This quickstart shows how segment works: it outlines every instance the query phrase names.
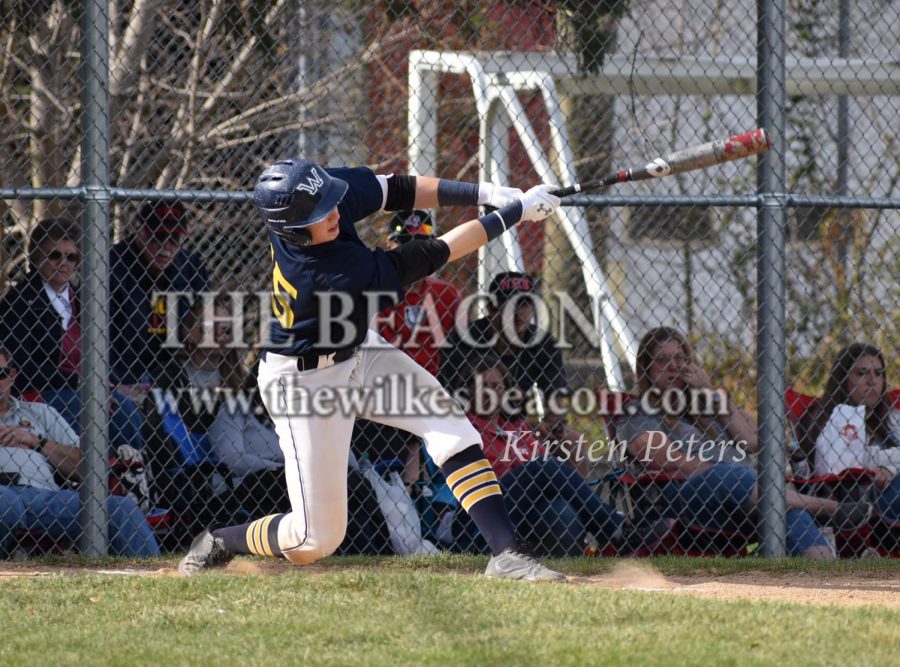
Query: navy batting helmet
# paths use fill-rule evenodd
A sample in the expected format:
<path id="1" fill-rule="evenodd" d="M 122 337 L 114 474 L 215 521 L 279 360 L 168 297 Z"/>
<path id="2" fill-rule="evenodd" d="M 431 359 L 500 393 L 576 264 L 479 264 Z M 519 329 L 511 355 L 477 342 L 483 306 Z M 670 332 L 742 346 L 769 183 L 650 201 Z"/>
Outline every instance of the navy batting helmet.
<path id="1" fill-rule="evenodd" d="M 345 181 L 331 177 L 322 167 L 311 161 L 299 158 L 292 158 L 278 161 L 269 167 L 259 176 L 254 190 L 253 201 L 256 208 L 263 218 L 268 229 L 285 240 L 300 245 L 309 245 L 311 239 L 307 227 L 325 218 L 338 204 L 346 193 L 348 185 Z"/>

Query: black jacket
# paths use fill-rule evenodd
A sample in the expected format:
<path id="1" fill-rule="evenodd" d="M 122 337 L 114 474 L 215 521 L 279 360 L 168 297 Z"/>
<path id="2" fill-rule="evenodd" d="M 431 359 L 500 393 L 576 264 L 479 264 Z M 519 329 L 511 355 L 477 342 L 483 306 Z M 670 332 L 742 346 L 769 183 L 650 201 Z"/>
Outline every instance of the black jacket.
<path id="1" fill-rule="evenodd" d="M 209 275 L 200 257 L 183 249 L 179 250 L 173 262 L 162 275 L 154 277 L 149 274 L 132 239 L 113 245 L 110 255 L 110 370 L 113 381 L 128 384 L 140 382 L 146 374 L 154 384 L 164 387 L 178 386 L 181 382 L 180 377 L 182 362 L 177 356 L 177 349 L 164 347 L 165 332 L 155 332 L 152 323 L 152 292 L 189 292 L 193 294 L 211 289 Z M 178 320 L 182 319 L 190 306 L 191 299 L 180 298 Z"/>
<path id="2" fill-rule="evenodd" d="M 0 303 L 0 339 L 12 354 L 15 366 L 19 369 L 15 387 L 20 392 L 28 388 L 40 390 L 47 389 L 74 388 L 78 386 L 78 375 L 73 372 L 65 372 L 60 369 L 64 331 L 61 316 L 52 305 L 43 285 L 43 281 L 38 271 L 30 271 L 25 278 L 11 288 Z M 77 296 L 73 316 L 79 317 Z"/>

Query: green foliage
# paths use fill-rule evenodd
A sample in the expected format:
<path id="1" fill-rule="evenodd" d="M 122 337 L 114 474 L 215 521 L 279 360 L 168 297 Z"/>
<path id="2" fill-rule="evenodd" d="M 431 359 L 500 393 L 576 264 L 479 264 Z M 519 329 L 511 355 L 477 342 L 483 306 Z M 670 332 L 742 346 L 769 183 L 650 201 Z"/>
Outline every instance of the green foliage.
<path id="1" fill-rule="evenodd" d="M 618 20 L 629 10 L 629 0 L 603 0 L 599 2 L 586 2 L 582 0 L 564 0 L 557 3 L 561 41 L 579 56 L 579 70 L 585 73 L 595 73 L 600 70 L 615 38 L 615 28 Z"/>

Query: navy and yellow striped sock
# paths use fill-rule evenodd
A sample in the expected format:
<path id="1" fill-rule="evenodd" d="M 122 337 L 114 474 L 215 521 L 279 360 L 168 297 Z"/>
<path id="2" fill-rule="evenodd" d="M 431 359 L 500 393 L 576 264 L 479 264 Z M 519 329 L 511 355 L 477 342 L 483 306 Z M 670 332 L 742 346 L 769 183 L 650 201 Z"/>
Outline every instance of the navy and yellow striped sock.
<path id="1" fill-rule="evenodd" d="M 502 495 L 502 490 L 490 464 L 485 457 L 480 447 L 474 445 L 449 458 L 441 467 L 448 485 L 461 506 L 470 516 L 487 543 L 493 555 L 497 555 L 507 548 L 515 546 L 516 540 L 515 530 L 509 517 Z"/>
<path id="2" fill-rule="evenodd" d="M 214 530 L 213 534 L 223 540 L 225 548 L 232 553 L 274 557 L 282 554 L 278 541 L 278 525 L 285 514 L 273 514 L 248 523 Z"/>

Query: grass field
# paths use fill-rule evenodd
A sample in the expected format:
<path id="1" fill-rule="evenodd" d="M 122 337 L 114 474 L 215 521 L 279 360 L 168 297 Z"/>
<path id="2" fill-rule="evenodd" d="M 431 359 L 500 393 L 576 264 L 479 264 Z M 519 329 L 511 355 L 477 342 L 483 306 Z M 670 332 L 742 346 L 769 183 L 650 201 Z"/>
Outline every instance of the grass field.
<path id="1" fill-rule="evenodd" d="M 424 558 L 331 558 L 312 568 L 296 568 L 282 562 L 240 559 L 227 570 L 188 579 L 174 573 L 172 559 L 149 562 L 60 560 L 0 564 L 1 665 L 403 665 L 636 665 L 786 664 L 897 665 L 900 659 L 900 561 L 813 563 L 793 560 L 649 559 L 638 563 L 599 559 L 574 559 L 553 562 L 572 579 L 567 585 L 491 581 L 475 575 L 484 567 L 485 558 L 441 556 Z M 805 590 L 811 594 L 794 601 L 729 595 L 728 582 L 738 590 Z M 724 591 L 725 598 L 703 595 L 709 583 Z"/>

